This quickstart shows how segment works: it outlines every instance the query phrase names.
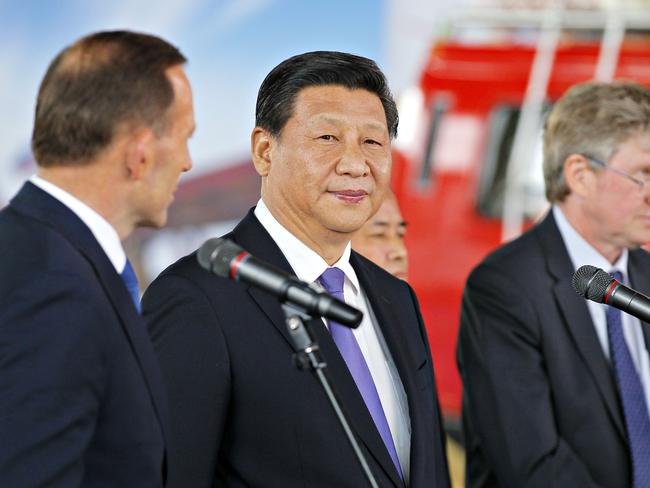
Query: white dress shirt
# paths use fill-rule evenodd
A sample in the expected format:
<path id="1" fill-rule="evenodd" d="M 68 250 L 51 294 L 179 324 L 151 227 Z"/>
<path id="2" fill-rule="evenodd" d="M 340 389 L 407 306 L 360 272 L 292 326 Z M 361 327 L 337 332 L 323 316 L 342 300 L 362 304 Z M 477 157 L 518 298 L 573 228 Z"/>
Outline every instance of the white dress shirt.
<path id="1" fill-rule="evenodd" d="M 35 175 L 30 178 L 30 182 L 38 187 L 63 204 L 79 217 L 90 230 L 101 247 L 115 268 L 117 273 L 121 274 L 125 267 L 126 263 L 126 256 L 117 232 L 103 217 L 87 205 L 69 193 L 54 184 Z"/>
<path id="2" fill-rule="evenodd" d="M 575 270 L 584 265 L 591 265 L 602 269 L 608 272 L 615 270 L 621 272 L 623 276 L 622 283 L 629 286 L 628 267 L 628 250 L 625 249 L 615 264 L 612 264 L 586 241 L 572 226 L 558 207 L 554 205 L 553 214 L 572 262 Z M 650 359 L 646 347 L 640 320 L 626 313 L 621 313 L 624 336 L 633 361 L 643 386 L 647 404 L 650 411 Z M 605 356 L 610 360 L 609 342 L 607 330 L 606 311 L 607 305 L 587 300 L 588 305 L 594 327 Z"/>
<path id="3" fill-rule="evenodd" d="M 332 266 L 341 269 L 345 274 L 344 287 L 345 302 L 363 312 L 362 322 L 353 332 L 368 366 L 378 392 L 392 436 L 405 480 L 408 485 L 410 466 L 410 447 L 411 429 L 407 398 L 396 367 L 366 296 L 360 286 L 357 276 L 349 262 L 351 247 L 349 242 L 340 259 Z M 257 218 L 281 250 L 298 278 L 309 283 L 314 283 L 329 266 L 323 258 L 292 234 L 277 221 L 261 198 L 254 212 Z"/>

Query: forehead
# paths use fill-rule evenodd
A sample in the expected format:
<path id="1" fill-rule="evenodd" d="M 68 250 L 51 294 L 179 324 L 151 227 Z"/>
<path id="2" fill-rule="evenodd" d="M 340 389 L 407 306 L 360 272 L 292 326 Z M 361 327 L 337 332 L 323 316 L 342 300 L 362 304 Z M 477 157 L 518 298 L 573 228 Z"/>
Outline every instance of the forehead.
<path id="1" fill-rule="evenodd" d="M 325 123 L 330 122 L 335 123 L 344 120 L 349 120 L 388 131 L 384 109 L 380 99 L 376 94 L 364 89 L 351 89 L 337 85 L 308 86 L 299 91 L 294 101 L 291 119 L 297 119 L 314 123 L 321 122 Z"/>
<path id="2" fill-rule="evenodd" d="M 172 86 L 174 94 L 174 98 L 172 104 L 169 108 L 168 114 L 178 119 L 181 124 L 188 125 L 194 125 L 193 99 L 191 86 L 183 67 L 179 64 L 166 69 L 166 75 Z"/>
<path id="3" fill-rule="evenodd" d="M 614 158 L 621 159 L 626 159 L 632 157 L 639 157 L 646 158 L 650 156 L 650 131 L 642 131 L 644 132 L 639 132 L 632 135 L 619 144 L 614 152 Z"/>

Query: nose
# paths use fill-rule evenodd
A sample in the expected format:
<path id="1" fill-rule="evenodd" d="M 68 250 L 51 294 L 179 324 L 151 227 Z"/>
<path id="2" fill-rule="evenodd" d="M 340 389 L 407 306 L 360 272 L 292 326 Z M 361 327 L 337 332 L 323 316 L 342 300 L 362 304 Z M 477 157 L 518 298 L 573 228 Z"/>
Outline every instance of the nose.
<path id="1" fill-rule="evenodd" d="M 191 157 L 187 156 L 185 164 L 182 167 L 182 172 L 187 172 L 191 170 L 193 166 L 193 162 Z"/>
<path id="2" fill-rule="evenodd" d="M 400 238 L 396 236 L 391 241 L 391 245 L 389 251 L 387 255 L 388 259 L 392 261 L 406 261 L 408 257 L 407 250 L 403 242 Z"/>
<path id="3" fill-rule="evenodd" d="M 358 142 L 354 141 L 348 141 L 345 146 L 336 167 L 337 173 L 341 175 L 348 175 L 354 177 L 358 177 L 367 176 L 369 173 L 369 166 L 365 156 Z"/>
<path id="4" fill-rule="evenodd" d="M 408 259 L 408 252 L 403 239 L 400 235 L 394 234 L 391 238 L 389 244 L 387 255 L 387 260 L 395 262 L 404 262 L 406 267 Z"/>

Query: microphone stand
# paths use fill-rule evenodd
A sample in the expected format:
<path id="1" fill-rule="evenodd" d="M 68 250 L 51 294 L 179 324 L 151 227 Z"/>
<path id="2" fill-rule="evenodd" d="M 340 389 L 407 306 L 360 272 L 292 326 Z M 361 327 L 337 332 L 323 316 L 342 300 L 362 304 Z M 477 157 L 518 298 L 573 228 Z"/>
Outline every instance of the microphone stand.
<path id="1" fill-rule="evenodd" d="M 294 365 L 300 370 L 310 369 L 314 372 L 326 394 L 365 474 L 372 488 L 380 488 L 370 469 L 368 463 L 351 429 L 348 421 L 335 392 L 332 388 L 326 369 L 327 365 L 321 356 L 319 347 L 308 324 L 304 323 L 302 319 L 311 319 L 310 316 L 287 304 L 281 304 L 285 314 L 287 329 L 297 352 L 292 355 Z"/>

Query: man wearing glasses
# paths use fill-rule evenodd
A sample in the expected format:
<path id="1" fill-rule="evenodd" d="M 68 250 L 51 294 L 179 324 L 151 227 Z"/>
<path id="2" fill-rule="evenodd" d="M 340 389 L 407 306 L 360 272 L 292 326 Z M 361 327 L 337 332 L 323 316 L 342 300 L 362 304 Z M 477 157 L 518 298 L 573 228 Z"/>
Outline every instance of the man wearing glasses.
<path id="1" fill-rule="evenodd" d="M 466 435 L 468 486 L 541 487 L 650 487 L 650 362 L 649 358 L 650 326 L 605 305 L 586 301 L 572 290 L 571 279 L 575 270 L 585 264 L 601 267 L 640 292 L 650 295 L 650 256 L 639 247 L 650 241 L 650 90 L 635 83 L 586 83 L 574 86 L 555 105 L 546 122 L 544 138 L 544 169 L 546 196 L 553 206 L 546 217 L 527 233 L 488 256 L 469 276 L 464 295 L 458 346 L 458 361 L 464 385 L 463 420 Z"/>

